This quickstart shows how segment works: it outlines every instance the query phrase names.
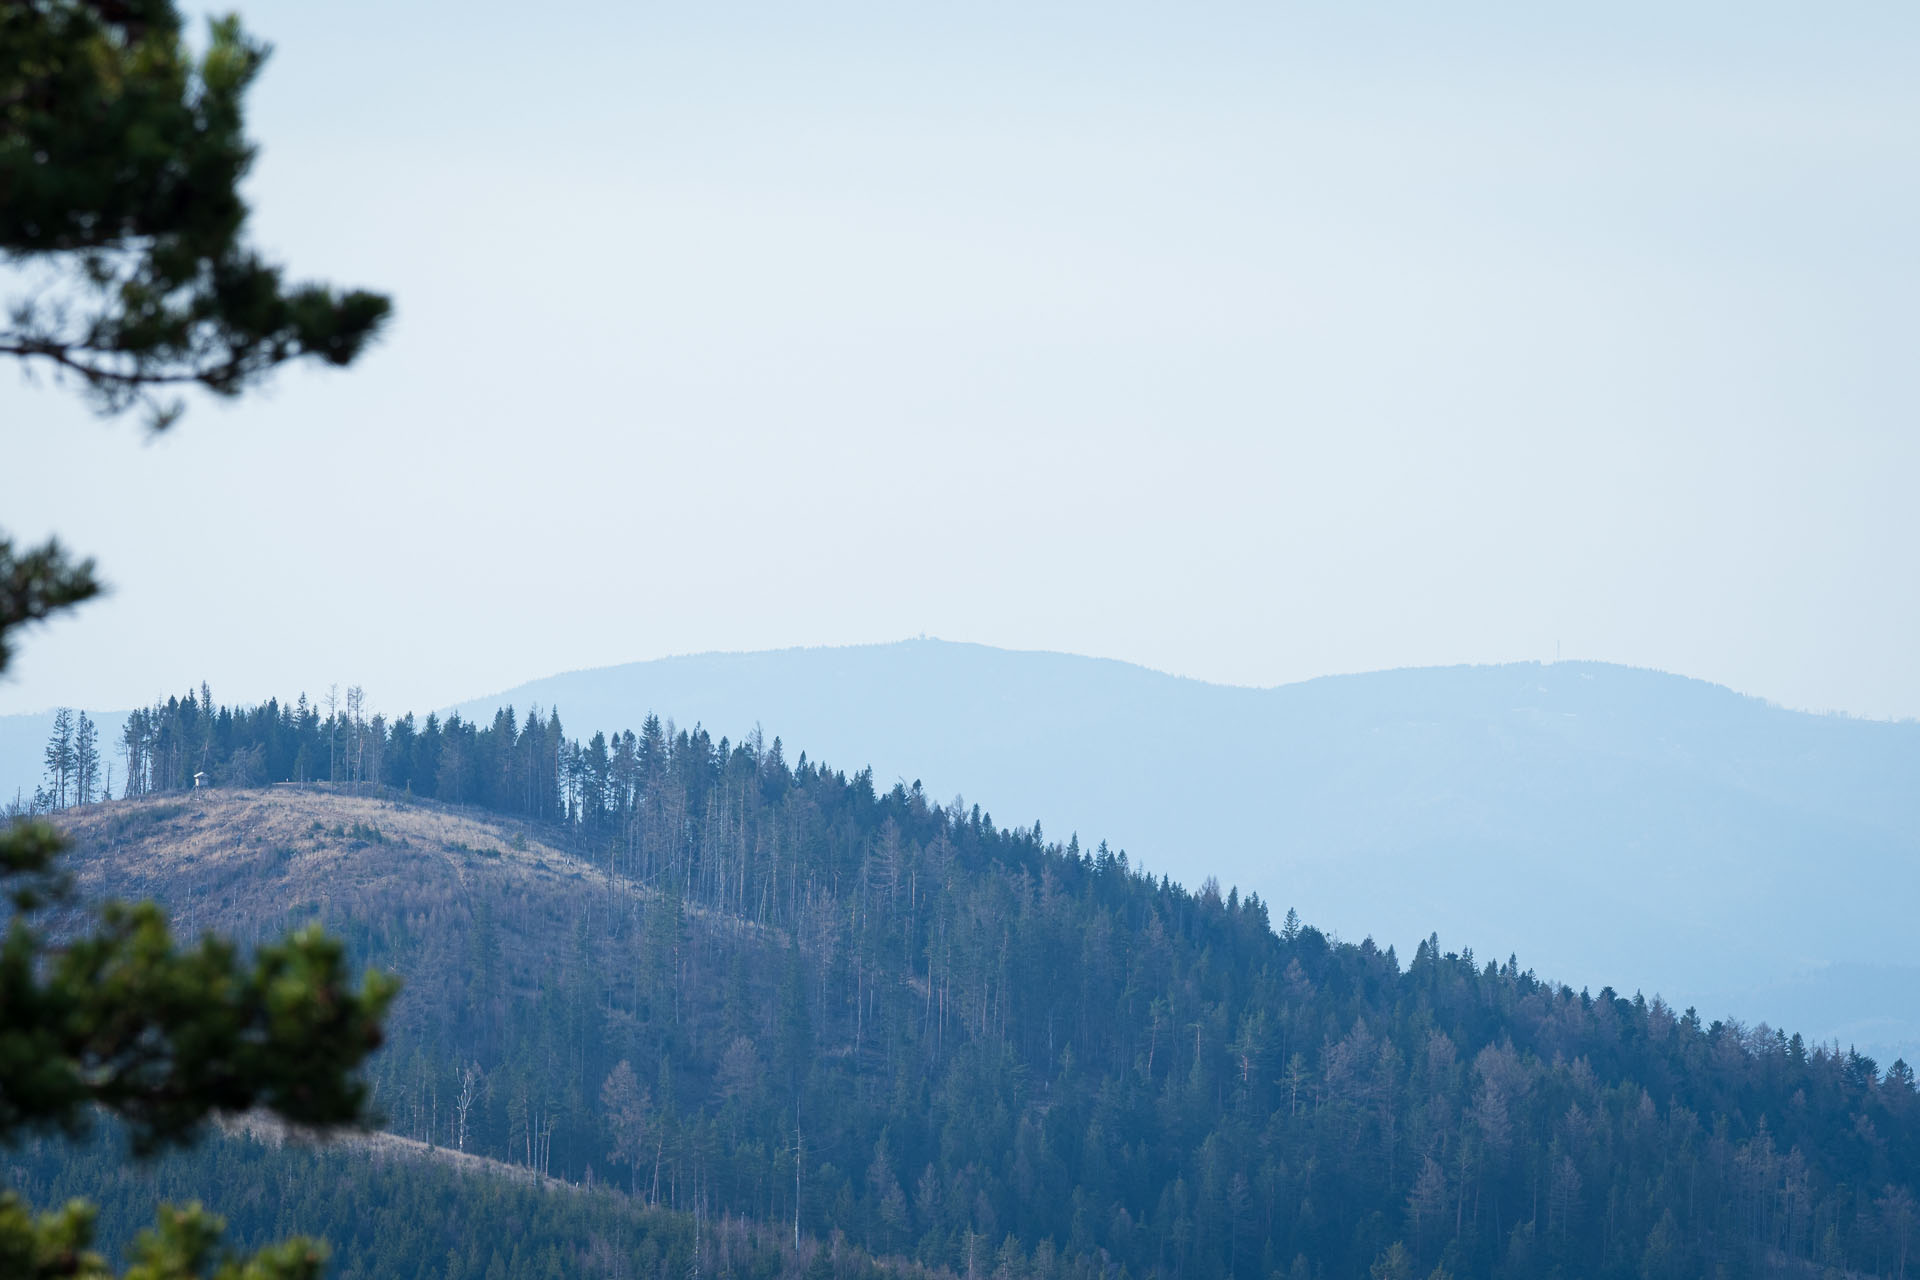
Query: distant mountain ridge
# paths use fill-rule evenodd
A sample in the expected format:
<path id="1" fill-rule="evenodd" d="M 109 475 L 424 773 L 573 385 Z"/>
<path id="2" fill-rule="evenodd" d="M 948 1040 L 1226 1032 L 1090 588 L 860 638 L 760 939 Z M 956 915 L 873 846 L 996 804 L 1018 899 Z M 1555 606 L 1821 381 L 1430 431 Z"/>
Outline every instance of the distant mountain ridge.
<path id="1" fill-rule="evenodd" d="M 462 715 L 489 717 L 499 705 L 558 707 L 571 731 L 630 727 L 651 711 L 737 738 L 759 726 L 848 769 L 872 763 L 878 782 L 923 780 L 932 795 L 966 794 L 1003 822 L 1043 822 L 1049 833 L 1108 839 L 1148 866 L 1193 884 L 1210 873 L 1349 937 L 1368 933 L 1405 951 L 1428 933 L 1489 948 L 1573 984 L 1662 991 L 1679 1004 L 1793 1025 L 1890 1054 L 1920 1047 L 1920 984 L 1910 929 L 1920 872 L 1920 726 L 1793 712 L 1700 680 L 1593 662 L 1412 669 L 1329 677 L 1264 690 L 1212 685 L 1113 661 L 917 639 L 889 645 L 679 657 L 557 676 L 459 705 Z M 1838 963 L 1853 976 L 1829 983 L 1821 970 Z"/>

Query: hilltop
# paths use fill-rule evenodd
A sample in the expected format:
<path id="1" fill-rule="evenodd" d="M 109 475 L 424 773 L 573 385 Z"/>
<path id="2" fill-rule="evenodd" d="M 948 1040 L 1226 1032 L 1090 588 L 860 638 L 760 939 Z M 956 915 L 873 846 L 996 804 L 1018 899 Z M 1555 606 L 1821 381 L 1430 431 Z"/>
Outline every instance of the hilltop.
<path id="1" fill-rule="evenodd" d="M 510 884 L 538 885 L 581 878 L 593 869 L 576 855 L 554 845 L 552 830 L 472 809 L 389 795 L 356 793 L 315 786 L 280 785 L 268 788 L 207 788 L 69 810 L 61 819 L 83 851 L 74 863 L 77 885 L 86 896 L 154 896 L 170 903 L 182 931 L 276 928 L 276 918 L 390 910 L 409 893 L 498 891 Z"/>

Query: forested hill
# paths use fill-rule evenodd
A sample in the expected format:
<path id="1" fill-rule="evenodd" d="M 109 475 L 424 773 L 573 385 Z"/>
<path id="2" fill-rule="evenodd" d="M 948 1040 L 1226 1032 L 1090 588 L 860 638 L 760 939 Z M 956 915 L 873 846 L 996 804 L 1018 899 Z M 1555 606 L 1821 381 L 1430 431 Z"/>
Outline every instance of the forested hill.
<path id="1" fill-rule="evenodd" d="M 442 769 L 536 811 L 515 819 L 368 788 L 209 789 L 71 811 L 87 890 L 162 894 L 189 923 L 254 938 L 316 916 L 409 982 L 374 1074 L 392 1129 L 704 1216 L 737 1215 L 973 1276 L 1080 1277 L 1427 1276 L 1631 1276 L 1900 1274 L 1914 1229 L 1920 1114 L 1911 1071 L 1613 992 L 1559 988 L 1517 963 L 1429 942 L 1407 957 L 1274 918 L 1262 899 L 1145 876 L 1122 857 L 931 803 L 922 792 L 787 759 L 776 744 L 727 744 L 651 727 L 607 754 L 626 763 L 610 796 L 591 741 L 586 784 L 502 750 L 471 775 L 473 738 L 442 750 Z"/>
<path id="2" fill-rule="evenodd" d="M 1292 904 L 1323 927 L 1411 947 L 1431 930 L 1531 957 L 1544 972 L 1592 974 L 1749 1019 L 1791 1017 L 1813 1034 L 1920 1056 L 1920 969 L 1911 961 L 1909 905 L 1920 888 L 1920 727 L 1793 712 L 1697 679 L 1597 662 L 1529 663 L 1369 672 L 1259 689 L 1213 685 L 1112 661 L 918 639 L 900 644 L 681 657 L 556 676 L 460 706 L 486 723 L 500 706 L 537 703 L 604 724 L 636 724 L 650 710 L 739 735 L 758 722 L 830 760 L 870 762 L 884 781 L 921 779 L 942 800 L 962 791 L 1007 819 L 1099 834 L 1188 884 L 1210 875 Z"/>
<path id="3" fill-rule="evenodd" d="M 1911 904 L 1920 886 L 1920 726 L 1801 714 L 1677 675 L 1583 662 L 1373 672 L 1265 689 L 1218 687 L 1112 661 L 921 640 L 892 645 L 683 657 L 555 677 L 460 706 L 461 725 L 486 731 L 502 710 L 560 709 L 573 736 L 639 727 L 650 712 L 736 738 L 763 729 L 834 763 L 871 763 L 882 785 L 918 779 L 943 802 L 962 792 L 1004 820 L 1101 835 L 1153 868 L 1193 885 L 1208 875 L 1292 905 L 1325 928 L 1411 948 L 1431 931 L 1529 957 L 1543 972 L 1584 975 L 1750 1020 L 1781 1020 L 1882 1057 L 1920 1059 L 1920 968 L 1910 956 Z M 275 732 L 260 770 L 239 769 L 260 781 L 336 777 L 338 739 L 319 710 L 304 733 L 305 762 Z M 0 717 L 0 768 L 31 797 L 51 728 L 48 718 Z M 96 716 L 118 795 L 126 775 L 121 716 Z M 218 738 L 194 767 L 232 772 L 231 746 Z M 412 769 L 415 794 L 434 794 L 438 769 Z M 166 704 L 146 710 L 150 730 L 166 719 Z M 479 782 L 467 780 L 462 795 L 484 800 Z"/>

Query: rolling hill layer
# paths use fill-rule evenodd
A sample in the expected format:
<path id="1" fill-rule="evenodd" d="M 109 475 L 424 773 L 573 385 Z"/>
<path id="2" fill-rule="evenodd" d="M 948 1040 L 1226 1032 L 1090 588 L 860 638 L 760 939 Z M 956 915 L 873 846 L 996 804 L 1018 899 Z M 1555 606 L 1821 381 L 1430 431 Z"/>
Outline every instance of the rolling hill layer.
<path id="1" fill-rule="evenodd" d="M 573 734 L 639 729 L 649 712 L 739 740 L 759 725 L 836 763 L 872 762 L 882 785 L 919 779 L 935 798 L 962 792 L 1001 818 L 1109 841 L 1139 862 L 1193 883 L 1208 874 L 1301 913 L 1340 935 L 1410 949 L 1431 932 L 1503 956 L 1516 953 L 1555 978 L 1648 992 L 1719 1015 L 1792 1022 L 1813 1040 L 1920 1058 L 1920 961 L 1912 948 L 1908 909 L 1920 888 L 1920 727 L 1791 713 L 1698 681 L 1591 662 L 1413 670 L 1338 677 L 1264 690 L 1214 686 L 1108 661 L 919 640 L 895 645 L 678 658 L 555 677 L 461 706 L 462 717 L 488 726 L 500 707 L 559 709 Z M 0 718 L 0 776 L 32 793 L 48 728 L 45 716 Z M 103 743 L 117 744 L 125 717 L 101 715 Z"/>

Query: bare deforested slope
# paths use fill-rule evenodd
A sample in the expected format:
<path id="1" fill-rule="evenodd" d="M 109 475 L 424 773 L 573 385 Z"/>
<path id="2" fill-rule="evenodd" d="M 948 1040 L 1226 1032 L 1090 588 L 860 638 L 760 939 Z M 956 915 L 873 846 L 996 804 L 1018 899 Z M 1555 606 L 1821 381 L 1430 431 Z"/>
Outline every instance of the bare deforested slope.
<path id="1" fill-rule="evenodd" d="M 166 895 L 184 886 L 223 897 L 215 914 L 227 920 L 248 920 L 277 904 L 293 906 L 292 894 L 319 901 L 403 878 L 433 877 L 439 869 L 463 884 L 470 873 L 510 878 L 576 876 L 588 869 L 572 855 L 542 841 L 536 831 L 492 814 L 387 795 L 362 795 L 329 788 L 285 785 L 259 789 L 210 788 L 69 810 L 60 820 L 81 848 L 75 870 L 87 890 Z M 190 909 L 215 911 L 203 900 Z"/>
<path id="2" fill-rule="evenodd" d="M 596 933 L 632 930 L 655 895 L 650 887 L 553 843 L 556 831 L 493 814 L 404 796 L 289 784 L 257 789 L 208 788 L 70 810 L 60 818 L 77 845 L 71 864 L 84 899 L 152 897 L 166 904 L 184 935 L 210 930 L 250 943 L 314 920 L 345 936 L 363 962 L 399 971 L 408 982 L 392 1018 L 400 1045 L 431 1023 L 430 1039 L 441 1040 L 453 1026 L 471 1039 L 461 1054 L 497 1052 L 512 1032 L 498 999 L 476 999 L 481 985 L 499 984 L 496 994 L 536 995 L 552 975 L 556 948 L 589 948 Z M 706 918 L 698 907 L 676 902 L 673 910 L 690 921 Z M 403 1101 L 395 1118 L 402 1125 L 417 1120 Z M 713 921 L 731 932 L 753 931 L 747 924 Z M 611 952 L 598 954 L 612 968 L 620 963 Z"/>

